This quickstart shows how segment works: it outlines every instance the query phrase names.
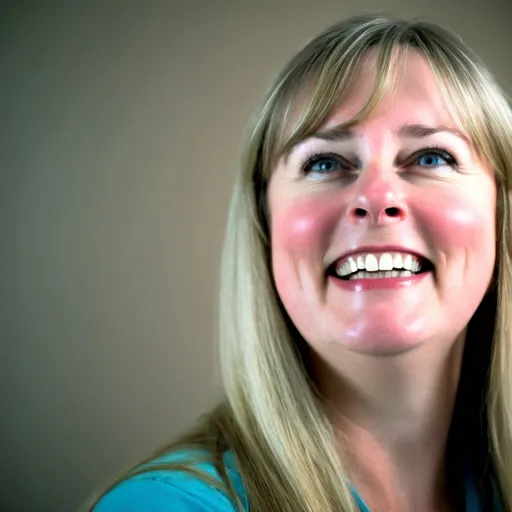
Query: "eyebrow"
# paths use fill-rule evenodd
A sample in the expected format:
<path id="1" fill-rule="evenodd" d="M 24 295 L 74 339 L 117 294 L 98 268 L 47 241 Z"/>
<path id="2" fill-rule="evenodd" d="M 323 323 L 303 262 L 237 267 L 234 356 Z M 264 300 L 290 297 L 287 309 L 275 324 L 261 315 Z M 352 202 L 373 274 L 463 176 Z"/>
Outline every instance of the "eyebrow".
<path id="1" fill-rule="evenodd" d="M 427 137 L 439 133 L 449 133 L 459 138 L 469 146 L 473 146 L 470 138 L 458 130 L 452 129 L 442 125 L 433 127 L 425 125 L 417 124 L 410 125 L 405 123 L 395 132 L 400 136 L 418 139 Z M 338 125 L 331 128 L 319 131 L 312 134 L 310 138 L 315 138 L 330 141 L 341 141 L 354 139 L 359 136 L 353 130 L 343 125 Z"/>
<path id="2" fill-rule="evenodd" d="M 434 127 L 418 124 L 414 124 L 412 125 L 403 125 L 398 129 L 398 134 L 401 135 L 413 138 L 424 138 L 439 133 L 449 133 L 459 138 L 469 146 L 472 146 L 472 142 L 470 138 L 459 130 L 449 128 L 442 125 Z"/>

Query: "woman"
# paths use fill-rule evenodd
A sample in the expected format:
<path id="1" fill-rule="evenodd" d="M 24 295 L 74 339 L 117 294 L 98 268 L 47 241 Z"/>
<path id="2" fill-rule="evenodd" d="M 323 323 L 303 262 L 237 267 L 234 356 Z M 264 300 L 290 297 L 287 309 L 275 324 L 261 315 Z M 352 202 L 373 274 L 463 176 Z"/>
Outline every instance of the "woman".
<path id="1" fill-rule="evenodd" d="M 512 111 L 500 89 L 481 62 L 455 37 L 437 25 L 364 16 L 339 23 L 312 41 L 291 60 L 271 87 L 250 131 L 243 167 L 232 200 L 223 260 L 221 295 L 221 358 L 226 400 L 187 435 L 158 452 L 116 481 L 95 507 L 94 512 L 185 511 L 323 512 L 328 511 L 512 511 L 512 344 L 508 306 L 512 300 L 510 182 L 512 175 Z"/>

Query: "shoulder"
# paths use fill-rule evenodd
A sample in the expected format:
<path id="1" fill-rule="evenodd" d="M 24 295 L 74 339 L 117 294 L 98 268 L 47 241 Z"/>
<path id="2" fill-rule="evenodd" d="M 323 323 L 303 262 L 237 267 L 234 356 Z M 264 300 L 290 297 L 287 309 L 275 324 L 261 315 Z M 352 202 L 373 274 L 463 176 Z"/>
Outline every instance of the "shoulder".
<path id="1" fill-rule="evenodd" d="M 180 451 L 160 457 L 143 466 L 147 467 L 147 471 L 121 482 L 106 494 L 96 505 L 93 512 L 203 512 L 236 512 L 236 507 L 228 495 L 216 487 L 214 483 L 222 484 L 221 478 L 213 464 L 205 459 L 204 454 L 198 451 Z M 227 471 L 238 497 L 246 509 L 246 500 L 244 487 L 233 456 L 228 452 L 224 458 Z M 182 469 L 183 465 L 192 468 L 194 475 Z M 165 464 L 182 465 L 174 467 L 165 468 Z M 206 479 L 199 476 L 206 475 Z"/>

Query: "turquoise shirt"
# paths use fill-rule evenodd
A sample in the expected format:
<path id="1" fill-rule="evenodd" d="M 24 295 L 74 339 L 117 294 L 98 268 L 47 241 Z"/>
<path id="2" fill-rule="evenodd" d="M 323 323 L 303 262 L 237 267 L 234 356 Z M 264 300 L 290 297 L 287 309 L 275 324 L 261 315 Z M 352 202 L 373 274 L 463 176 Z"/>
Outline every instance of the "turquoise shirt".
<path id="1" fill-rule="evenodd" d="M 223 493 L 197 478 L 184 472 L 155 470 L 135 476 L 119 484 L 102 498 L 95 508 L 93 512 L 236 512 L 236 508 L 230 499 Z M 249 511 L 245 489 L 232 454 L 226 453 L 225 460 L 228 473 L 232 480 L 234 488 L 244 507 L 244 510 Z M 466 512 L 482 512 L 481 500 L 475 483 L 468 477 L 465 483 L 465 492 Z M 190 460 L 190 455 L 181 452 L 171 454 L 157 459 L 153 462 L 163 463 L 173 461 Z M 220 481 L 220 477 L 214 467 L 208 463 L 198 463 L 195 467 L 204 471 Z M 371 512 L 361 498 L 353 488 L 354 496 L 362 512 Z M 501 506 L 495 506 L 493 511 L 498 512 L 503 510 Z"/>

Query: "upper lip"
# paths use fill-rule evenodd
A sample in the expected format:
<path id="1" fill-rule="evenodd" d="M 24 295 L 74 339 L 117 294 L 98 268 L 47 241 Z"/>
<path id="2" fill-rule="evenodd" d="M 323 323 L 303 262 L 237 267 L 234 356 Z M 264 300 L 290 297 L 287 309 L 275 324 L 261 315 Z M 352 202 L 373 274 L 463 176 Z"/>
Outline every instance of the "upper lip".
<path id="1" fill-rule="evenodd" d="M 351 256 L 360 254 L 365 253 L 405 253 L 413 255 L 418 257 L 428 262 L 433 263 L 428 257 L 420 252 L 408 248 L 403 246 L 395 245 L 366 245 L 364 246 L 360 246 L 339 256 L 332 264 L 336 264 L 338 262 Z"/>

